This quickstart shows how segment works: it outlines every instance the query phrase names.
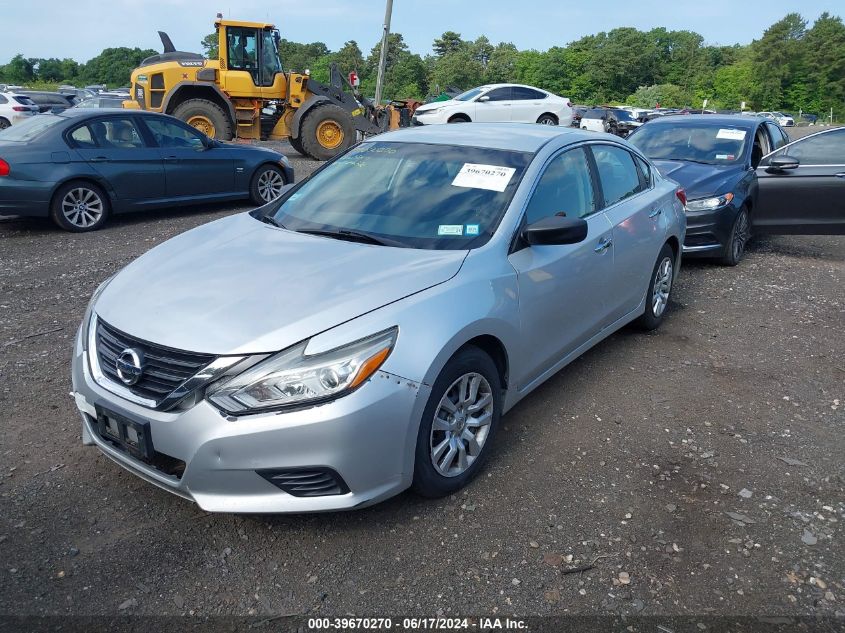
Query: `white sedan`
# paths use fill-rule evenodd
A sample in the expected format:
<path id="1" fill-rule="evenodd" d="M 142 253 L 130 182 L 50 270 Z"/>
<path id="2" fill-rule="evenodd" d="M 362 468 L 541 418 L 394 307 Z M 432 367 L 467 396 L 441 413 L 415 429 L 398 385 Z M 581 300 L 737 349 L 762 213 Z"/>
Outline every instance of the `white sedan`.
<path id="1" fill-rule="evenodd" d="M 515 84 L 490 84 L 471 89 L 450 100 L 426 104 L 416 110 L 413 119 L 415 125 L 473 122 L 519 122 L 552 125 L 570 126 L 572 118 L 572 105 L 568 99 L 534 87 Z"/>

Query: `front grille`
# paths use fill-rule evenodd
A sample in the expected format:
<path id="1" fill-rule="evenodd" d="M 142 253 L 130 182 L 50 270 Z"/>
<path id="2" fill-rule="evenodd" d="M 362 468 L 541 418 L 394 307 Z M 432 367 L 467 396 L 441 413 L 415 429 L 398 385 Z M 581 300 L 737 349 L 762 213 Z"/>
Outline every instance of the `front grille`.
<path id="1" fill-rule="evenodd" d="M 101 371 L 107 378 L 131 391 L 136 396 L 159 403 L 181 384 L 195 375 L 204 367 L 214 360 L 214 356 L 176 350 L 144 341 L 126 334 L 98 320 L 97 325 L 97 354 Z M 116 359 L 125 349 L 133 348 L 142 355 L 144 360 L 144 370 L 138 382 L 133 385 L 125 385 L 118 375 L 116 365 Z"/>
<path id="2" fill-rule="evenodd" d="M 339 474 L 331 469 L 323 467 L 308 467 L 306 468 L 272 469 L 255 471 L 261 476 L 288 494 L 298 497 L 312 497 L 345 494 L 349 492 L 349 488 Z"/>

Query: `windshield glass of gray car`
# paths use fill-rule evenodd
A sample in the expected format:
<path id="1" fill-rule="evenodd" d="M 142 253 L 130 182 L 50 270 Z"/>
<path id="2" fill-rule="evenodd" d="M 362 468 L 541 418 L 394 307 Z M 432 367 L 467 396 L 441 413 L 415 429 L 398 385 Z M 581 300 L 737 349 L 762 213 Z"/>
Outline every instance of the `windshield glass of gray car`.
<path id="1" fill-rule="evenodd" d="M 413 143 L 372 142 L 359 145 L 306 180 L 284 200 L 273 216 L 275 222 L 292 231 L 366 234 L 393 246 L 443 250 L 476 248 L 487 242 L 495 231 L 531 158 L 531 154 L 511 151 L 444 145 Z"/>
<path id="2" fill-rule="evenodd" d="M 741 160 L 747 140 L 747 130 L 717 125 L 686 125 L 673 118 L 672 125 L 644 125 L 634 134 L 629 137 L 630 142 L 639 148 L 645 155 L 654 160 L 684 160 L 709 164 L 729 164 Z"/>

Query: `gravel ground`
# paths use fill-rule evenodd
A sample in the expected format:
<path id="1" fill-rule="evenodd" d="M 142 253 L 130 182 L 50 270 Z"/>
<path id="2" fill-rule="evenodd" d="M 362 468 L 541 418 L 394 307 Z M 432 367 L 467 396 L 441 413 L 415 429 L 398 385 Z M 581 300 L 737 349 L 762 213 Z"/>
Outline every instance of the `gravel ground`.
<path id="1" fill-rule="evenodd" d="M 566 368 L 506 416 L 487 469 L 465 492 L 434 502 L 406 493 L 373 508 L 351 513 L 276 517 L 207 515 L 194 505 L 143 482 L 80 443 L 79 417 L 68 394 L 71 341 L 90 294 L 98 283 L 148 249 L 180 232 L 247 207 L 219 207 L 114 218 L 102 232 L 80 235 L 60 232 L 43 220 L 3 220 L 0 229 L 0 614 L 287 614 L 328 615 L 581 614 L 810 615 L 845 616 L 843 433 L 845 426 L 845 237 L 781 237 L 755 241 L 738 269 L 686 261 L 664 327 L 648 336 L 624 329 Z M 317 163 L 296 158 L 298 176 L 308 173 Z M 567 574 L 572 568 L 591 565 L 588 571 Z"/>

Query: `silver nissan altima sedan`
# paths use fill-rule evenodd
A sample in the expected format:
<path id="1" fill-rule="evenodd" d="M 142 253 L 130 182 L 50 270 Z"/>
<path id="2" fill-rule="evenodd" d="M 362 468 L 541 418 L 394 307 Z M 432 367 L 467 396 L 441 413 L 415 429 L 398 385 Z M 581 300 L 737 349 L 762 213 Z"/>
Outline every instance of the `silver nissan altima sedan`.
<path id="1" fill-rule="evenodd" d="M 82 416 L 82 438 L 129 471 L 210 511 L 261 513 L 324 511 L 365 507 L 411 487 L 424 496 L 447 495 L 467 484 L 482 468 L 503 414 L 566 364 L 632 320 L 645 329 L 657 328 L 666 313 L 686 231 L 682 192 L 625 140 L 576 130 L 528 124 L 467 124 L 395 131 L 364 141 L 286 191 L 275 203 L 193 229 L 154 248 L 100 286 L 90 302 L 77 337 L 72 369 L 75 401 Z"/>

